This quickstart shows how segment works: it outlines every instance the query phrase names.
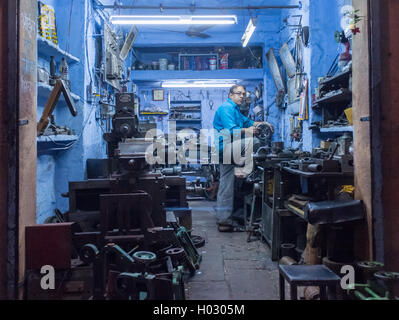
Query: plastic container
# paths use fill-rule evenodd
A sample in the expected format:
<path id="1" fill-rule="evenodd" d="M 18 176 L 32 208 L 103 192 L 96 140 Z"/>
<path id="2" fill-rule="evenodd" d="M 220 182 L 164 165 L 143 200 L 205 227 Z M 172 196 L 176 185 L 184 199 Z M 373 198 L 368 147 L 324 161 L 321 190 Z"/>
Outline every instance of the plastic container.
<path id="1" fill-rule="evenodd" d="M 209 66 L 210 70 L 216 70 L 216 66 L 217 62 L 216 58 L 210 58 L 209 61 Z"/>
<path id="2" fill-rule="evenodd" d="M 173 64 L 168 64 L 168 70 L 175 70 L 175 65 Z"/>
<path id="3" fill-rule="evenodd" d="M 220 55 L 220 63 L 219 68 L 222 69 L 228 69 L 228 53 L 224 53 Z"/>
<path id="4" fill-rule="evenodd" d="M 69 79 L 69 70 L 68 65 L 65 58 L 63 57 L 61 62 L 60 69 L 61 78 L 64 80 L 68 81 Z"/>
<path id="5" fill-rule="evenodd" d="M 352 126 L 353 124 L 352 112 L 352 108 L 347 108 L 349 109 L 344 110 L 344 112 L 350 125 Z"/>
<path id="6" fill-rule="evenodd" d="M 160 59 L 159 60 L 159 69 L 162 70 L 167 70 L 168 66 L 168 62 L 167 59 L 162 58 Z"/>

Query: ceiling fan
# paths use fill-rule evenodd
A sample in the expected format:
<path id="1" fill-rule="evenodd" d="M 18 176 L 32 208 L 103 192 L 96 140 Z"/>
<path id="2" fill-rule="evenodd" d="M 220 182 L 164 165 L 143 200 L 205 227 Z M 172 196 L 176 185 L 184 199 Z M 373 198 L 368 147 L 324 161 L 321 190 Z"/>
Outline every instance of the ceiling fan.
<path id="1" fill-rule="evenodd" d="M 211 37 L 210 35 L 203 32 L 204 31 L 214 26 L 212 25 L 204 25 L 202 26 L 190 26 L 188 30 L 184 33 L 188 36 L 191 37 L 197 37 L 205 39 Z"/>
<path id="2" fill-rule="evenodd" d="M 151 28 L 151 29 L 159 31 L 167 31 L 172 32 L 181 33 L 185 34 L 190 37 L 196 37 L 204 39 L 211 37 L 212 36 L 204 32 L 204 31 L 214 26 L 215 25 L 202 25 L 200 26 L 190 26 L 188 30 L 184 31 L 171 30 L 165 29 L 161 29 Z"/>

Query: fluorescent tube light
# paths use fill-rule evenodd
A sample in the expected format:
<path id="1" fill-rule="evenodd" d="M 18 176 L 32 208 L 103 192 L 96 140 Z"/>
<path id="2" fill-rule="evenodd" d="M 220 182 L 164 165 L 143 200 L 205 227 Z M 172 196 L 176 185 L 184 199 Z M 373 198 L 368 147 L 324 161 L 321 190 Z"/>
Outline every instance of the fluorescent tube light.
<path id="1" fill-rule="evenodd" d="M 219 82 L 215 81 L 200 81 L 196 80 L 198 81 L 180 81 L 182 82 L 175 81 L 171 81 L 163 82 L 162 85 L 163 88 L 229 88 L 234 85 L 236 84 L 236 83 L 230 80 L 230 82 L 223 81 Z"/>
<path id="2" fill-rule="evenodd" d="M 250 39 L 256 28 L 256 18 L 251 18 L 241 39 L 242 46 L 245 47 L 246 47 Z"/>
<path id="3" fill-rule="evenodd" d="M 113 24 L 123 24 L 146 25 L 205 25 L 216 24 L 220 25 L 225 24 L 237 24 L 237 19 L 236 15 L 218 15 L 196 16 L 182 16 L 142 15 L 114 15 L 110 17 L 110 22 Z"/>

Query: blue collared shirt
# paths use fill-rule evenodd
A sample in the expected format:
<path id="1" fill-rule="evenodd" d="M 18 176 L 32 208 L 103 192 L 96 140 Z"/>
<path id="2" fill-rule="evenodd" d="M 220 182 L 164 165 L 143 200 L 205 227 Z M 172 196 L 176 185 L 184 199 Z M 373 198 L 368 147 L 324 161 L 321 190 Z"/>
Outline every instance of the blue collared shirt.
<path id="1" fill-rule="evenodd" d="M 213 123 L 213 127 L 220 133 L 222 129 L 227 129 L 230 133 L 231 140 L 234 133 L 239 132 L 239 135 L 242 128 L 248 128 L 253 126 L 254 122 L 243 115 L 240 111 L 240 107 L 229 98 L 226 102 L 221 105 L 216 111 Z M 222 152 L 223 150 L 223 132 L 218 136 L 219 140 L 219 151 Z"/>

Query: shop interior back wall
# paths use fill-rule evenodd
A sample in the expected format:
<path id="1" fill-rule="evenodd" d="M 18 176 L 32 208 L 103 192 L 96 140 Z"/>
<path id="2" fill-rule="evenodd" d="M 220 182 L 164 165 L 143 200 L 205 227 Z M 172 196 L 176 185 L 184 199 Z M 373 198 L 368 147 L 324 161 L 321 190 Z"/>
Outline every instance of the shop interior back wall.
<path id="1" fill-rule="evenodd" d="M 286 108 L 279 109 L 275 104 L 276 89 L 265 59 L 266 52 L 273 48 L 277 56 L 282 45 L 287 42 L 291 50 L 295 42 L 296 29 L 288 26 L 298 22 L 297 16 L 301 15 L 301 24 L 310 26 L 310 39 L 308 47 L 304 48 L 304 70 L 310 80 L 309 97 L 317 85 L 317 78 L 326 74 L 338 51 L 343 49 L 334 41 L 334 32 L 340 28 L 340 8 L 349 1 L 337 0 L 325 2 L 305 0 L 301 2 L 301 9 L 227 10 L 232 14 L 237 14 L 239 24 L 232 26 L 215 26 L 204 31 L 209 37 L 191 37 L 186 35 L 187 26 L 160 29 L 154 26 L 140 27 L 132 49 L 137 52 L 142 48 L 173 46 L 178 51 L 182 49 L 189 50 L 209 46 L 220 48 L 228 46 L 240 46 L 240 39 L 251 16 L 258 15 L 258 25 L 248 47 L 260 46 L 263 50 L 261 70 L 243 70 L 237 69 L 217 70 L 210 75 L 215 78 L 238 79 L 246 83 L 250 92 L 262 81 L 264 85 L 263 102 L 266 119 L 274 125 L 276 130 L 273 141 L 285 141 L 286 145 L 294 147 L 302 146 L 307 152 L 317 145 L 323 136 L 306 129 L 310 122 L 314 120 L 310 111 L 310 120 L 303 122 L 303 135 L 300 142 L 291 141 L 289 133 L 290 118 Z M 53 215 L 55 207 L 65 212 L 68 207 L 68 200 L 60 195 L 67 191 L 68 181 L 79 180 L 85 177 L 86 158 L 104 158 L 106 151 L 102 136 L 103 130 L 98 119 L 98 105 L 89 93 L 98 92 L 109 94 L 113 92 L 112 88 L 99 84 L 97 68 L 101 67 L 101 57 L 98 53 L 98 38 L 103 32 L 104 21 L 98 1 L 77 1 L 63 2 L 46 0 L 44 2 L 54 7 L 56 19 L 59 48 L 66 51 L 76 58 L 69 62 L 69 75 L 71 82 L 71 91 L 75 95 L 78 117 L 72 117 L 65 104 L 56 107 L 55 115 L 56 125 L 65 125 L 75 131 L 76 141 L 55 144 L 50 148 L 39 148 L 37 172 L 37 221 L 42 222 L 48 217 Z M 165 89 L 165 98 L 169 92 L 171 97 L 198 99 L 202 100 L 202 127 L 211 128 L 213 114 L 227 94 L 227 90 L 209 88 L 205 90 L 186 89 L 178 91 Z M 174 80 L 178 71 L 148 71 L 144 73 L 132 69 L 130 80 L 137 85 L 136 91 L 140 97 L 141 109 L 147 102 L 164 109 L 168 109 L 167 100 L 160 102 L 152 101 L 152 89 L 159 89 L 159 84 L 151 85 L 152 81 L 162 76 Z M 233 1 L 219 1 L 217 5 L 227 7 L 251 5 L 276 5 L 299 6 L 299 1 L 287 0 L 285 1 Z M 39 48 L 38 66 L 49 66 L 49 54 L 42 55 Z M 38 96 L 38 119 L 42 112 L 48 93 Z M 137 57 L 130 54 L 125 64 L 125 70 L 133 65 Z M 131 27 L 127 26 L 122 28 L 115 28 L 122 36 L 126 36 Z M 156 119 L 164 124 L 161 128 L 166 128 L 168 116 Z M 202 1 L 198 6 L 215 6 L 211 1 Z M 137 1 L 136 5 L 157 5 L 159 4 Z M 100 1 L 104 6 L 113 5 L 114 1 Z M 172 2 L 165 1 L 164 5 L 177 5 L 176 1 Z M 246 49 L 243 56 L 251 56 L 251 51 Z M 188 76 L 202 77 L 199 71 Z M 181 13 L 189 10 L 170 11 L 170 13 Z M 128 83 L 128 91 L 133 90 L 132 83 Z M 194 13 L 209 13 L 198 9 Z M 57 58 L 57 69 L 59 69 L 60 57 Z M 180 5 L 187 5 L 186 1 L 179 1 Z M 122 1 L 122 6 L 130 4 Z M 149 10 L 139 10 L 138 14 Z M 102 10 L 111 13 L 111 9 Z M 120 10 L 121 14 L 127 12 Z"/>

